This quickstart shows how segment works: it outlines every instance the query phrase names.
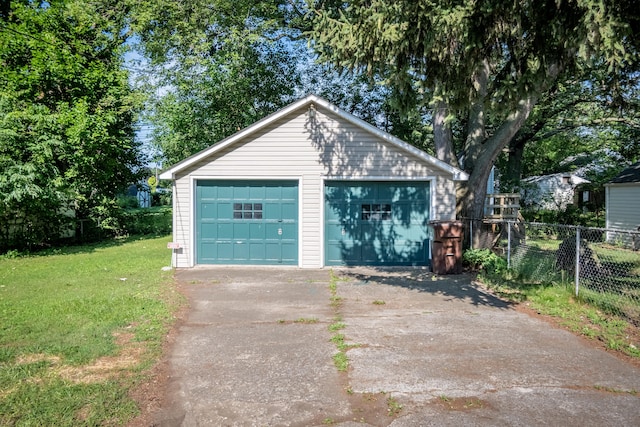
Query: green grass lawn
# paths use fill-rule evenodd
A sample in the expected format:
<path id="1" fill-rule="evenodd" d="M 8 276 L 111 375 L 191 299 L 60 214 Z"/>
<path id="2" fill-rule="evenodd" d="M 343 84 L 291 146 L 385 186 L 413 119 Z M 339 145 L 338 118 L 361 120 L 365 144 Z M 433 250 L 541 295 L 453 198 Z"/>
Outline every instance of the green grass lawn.
<path id="1" fill-rule="evenodd" d="M 161 268 L 170 264 L 171 252 L 166 247 L 170 236 L 156 238 L 135 238 L 92 245 L 64 248 L 35 255 L 11 258 L 7 256 L 0 257 L 0 425 L 121 425 L 137 414 L 137 407 L 128 394 L 134 386 L 144 379 L 145 369 L 149 368 L 161 353 L 161 344 L 181 299 L 173 287 L 172 271 L 163 272 Z"/>
<path id="2" fill-rule="evenodd" d="M 640 282 L 638 276 L 640 269 L 640 255 L 636 252 L 594 243 L 589 245 L 602 268 L 601 277 L 587 279 L 581 278 L 579 296 L 575 295 L 573 271 L 561 271 L 557 265 L 557 251 L 561 240 L 542 240 L 528 239 L 527 244 L 516 248 L 511 259 L 511 270 L 499 273 L 483 273 L 479 277 L 500 296 L 514 301 L 525 302 L 540 313 L 549 315 L 559 319 L 559 323 L 579 334 L 603 342 L 607 348 L 618 351 L 635 358 L 640 358 L 640 335 L 638 319 L 640 319 Z M 621 276 L 613 276 L 610 272 L 616 272 Z"/>

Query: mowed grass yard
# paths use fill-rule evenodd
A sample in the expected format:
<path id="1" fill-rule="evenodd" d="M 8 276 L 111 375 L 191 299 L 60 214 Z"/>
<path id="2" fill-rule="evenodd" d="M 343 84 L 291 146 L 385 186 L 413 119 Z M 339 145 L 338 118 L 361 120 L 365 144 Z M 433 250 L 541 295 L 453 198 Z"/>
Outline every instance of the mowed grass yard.
<path id="1" fill-rule="evenodd" d="M 171 271 L 162 271 L 162 267 L 170 265 L 171 251 L 165 247 L 171 236 L 150 238 L 135 238 L 92 245 L 64 248 L 29 256 L 0 256 L 0 425 L 33 426 L 122 425 L 140 412 L 131 396 L 132 390 L 145 379 L 154 363 L 161 354 L 163 340 L 182 301 L 174 286 Z"/>

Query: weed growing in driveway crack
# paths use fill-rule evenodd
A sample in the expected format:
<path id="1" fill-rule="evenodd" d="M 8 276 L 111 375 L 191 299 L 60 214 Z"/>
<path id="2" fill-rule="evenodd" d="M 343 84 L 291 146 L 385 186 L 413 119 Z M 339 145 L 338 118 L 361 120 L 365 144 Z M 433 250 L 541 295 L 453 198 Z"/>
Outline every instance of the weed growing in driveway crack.
<path id="1" fill-rule="evenodd" d="M 341 351 L 340 351 L 333 356 L 334 364 L 338 370 L 338 371 L 343 372 L 347 370 L 349 365 L 349 361 L 347 356 L 345 352 Z"/>
<path id="2" fill-rule="evenodd" d="M 331 341 L 337 346 L 339 350 L 342 349 L 344 349 L 345 344 L 344 343 L 344 338 L 345 338 L 343 334 L 336 334 L 332 336 Z"/>
<path id="3" fill-rule="evenodd" d="M 294 323 L 313 324 L 320 322 L 318 318 L 300 318 L 295 320 L 294 319 Z"/>
<path id="4" fill-rule="evenodd" d="M 604 386 L 596 385 L 593 387 L 597 390 L 611 393 L 620 394 L 627 394 L 636 395 L 639 393 L 635 390 L 625 390 Z"/>
<path id="5" fill-rule="evenodd" d="M 396 399 L 390 396 L 387 399 L 388 415 L 391 416 L 396 416 L 399 414 L 403 407 Z"/>
<path id="6" fill-rule="evenodd" d="M 340 279 L 331 269 L 330 276 L 329 288 L 331 296 L 330 299 L 335 314 L 334 321 L 328 328 L 330 332 L 336 332 L 331 338 L 331 341 L 335 344 L 338 351 L 333 357 L 334 364 L 339 371 L 347 371 L 349 364 L 349 360 L 346 354 L 346 351 L 353 347 L 357 347 L 357 345 L 350 345 L 345 343 L 345 335 L 337 332 L 347 327 L 346 324 L 342 321 L 342 317 L 339 311 L 342 305 L 343 300 L 344 299 L 337 294 L 337 283 Z"/>
<path id="7" fill-rule="evenodd" d="M 374 300 L 372 303 L 372 304 L 377 305 L 384 305 L 386 304 L 385 301 L 381 300 Z"/>
<path id="8" fill-rule="evenodd" d="M 346 326 L 347 325 L 343 322 L 336 322 L 328 326 L 329 331 L 330 331 L 334 332 L 345 328 Z"/>
<path id="9" fill-rule="evenodd" d="M 331 298 L 331 306 L 336 310 L 337 310 L 341 307 L 343 299 L 342 297 L 336 295 L 332 295 Z"/>

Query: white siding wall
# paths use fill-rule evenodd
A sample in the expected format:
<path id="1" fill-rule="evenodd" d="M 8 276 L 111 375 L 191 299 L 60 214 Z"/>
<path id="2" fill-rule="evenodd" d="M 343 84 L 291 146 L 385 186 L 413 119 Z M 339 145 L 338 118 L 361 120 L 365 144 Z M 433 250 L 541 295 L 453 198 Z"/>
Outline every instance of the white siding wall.
<path id="1" fill-rule="evenodd" d="M 431 219 L 453 219 L 455 215 L 455 185 L 450 176 L 412 155 L 323 109 L 318 109 L 315 119 L 307 117 L 307 109 L 303 108 L 253 134 L 248 139 L 239 141 L 182 171 L 176 178 L 174 196 L 174 239 L 182 248 L 177 255 L 177 267 L 187 267 L 193 265 L 192 230 L 192 215 L 193 179 L 239 178 L 256 179 L 298 179 L 301 191 L 300 208 L 300 266 L 309 268 L 322 267 L 323 193 L 323 179 L 430 179 L 435 181 Z"/>
<path id="2" fill-rule="evenodd" d="M 640 225 L 640 183 L 634 183 L 632 184 L 615 184 L 607 187 L 607 198 L 606 203 L 607 221 L 606 228 L 613 228 L 636 231 Z"/>
<path id="3" fill-rule="evenodd" d="M 526 206 L 532 206 L 537 209 L 558 210 L 565 210 L 569 204 L 573 204 L 575 188 L 579 184 L 587 181 L 581 180 L 574 176 L 570 176 L 570 183 L 565 183 L 563 174 L 554 174 L 530 179 L 523 180 L 534 187 L 529 188 L 522 192 L 522 203 Z"/>

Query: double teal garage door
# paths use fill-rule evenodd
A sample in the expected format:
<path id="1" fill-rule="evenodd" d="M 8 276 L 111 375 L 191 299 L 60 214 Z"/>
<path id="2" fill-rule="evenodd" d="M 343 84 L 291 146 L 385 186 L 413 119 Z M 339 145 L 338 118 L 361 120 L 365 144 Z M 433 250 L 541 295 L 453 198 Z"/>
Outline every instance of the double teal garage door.
<path id="1" fill-rule="evenodd" d="M 429 247 L 427 226 L 430 206 L 430 190 L 428 182 L 381 182 L 327 181 L 324 190 L 324 265 L 429 265 Z M 297 181 L 262 180 L 257 181 L 241 180 L 235 181 L 197 180 L 195 193 L 196 235 L 196 264 L 257 264 L 298 265 L 299 190 Z"/>

